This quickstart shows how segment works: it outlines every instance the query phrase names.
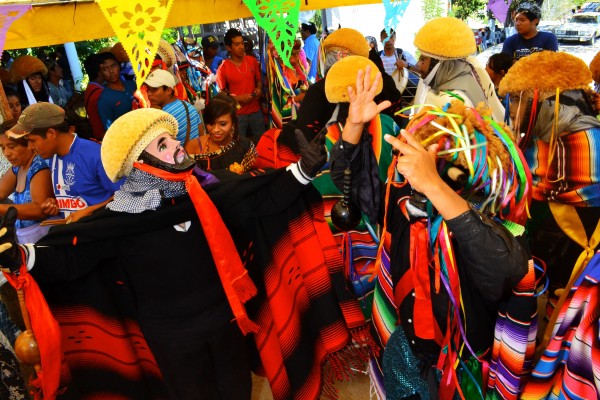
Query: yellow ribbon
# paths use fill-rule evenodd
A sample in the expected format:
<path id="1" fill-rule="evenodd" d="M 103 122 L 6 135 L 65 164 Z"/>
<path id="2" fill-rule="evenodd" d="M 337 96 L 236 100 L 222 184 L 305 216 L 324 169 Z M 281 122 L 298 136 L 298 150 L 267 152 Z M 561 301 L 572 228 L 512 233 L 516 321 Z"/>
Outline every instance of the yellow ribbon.
<path id="1" fill-rule="evenodd" d="M 556 290 L 559 295 L 559 299 L 544 333 L 543 339 L 539 348 L 545 350 L 553 333 L 556 322 L 561 309 L 573 285 L 595 253 L 595 249 L 600 242 L 600 220 L 589 240 L 588 239 L 583 224 L 574 207 L 570 205 L 559 203 L 549 202 L 550 209 L 558 225 L 565 234 L 583 248 L 583 251 L 578 258 L 572 271 L 569 281 L 564 289 Z"/>

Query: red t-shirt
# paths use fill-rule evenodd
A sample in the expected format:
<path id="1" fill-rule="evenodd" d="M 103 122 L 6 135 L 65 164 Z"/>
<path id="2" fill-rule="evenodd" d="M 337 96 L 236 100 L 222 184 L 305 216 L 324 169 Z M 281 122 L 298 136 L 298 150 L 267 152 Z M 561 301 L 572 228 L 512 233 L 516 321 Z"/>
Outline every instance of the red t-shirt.
<path id="1" fill-rule="evenodd" d="M 92 128 L 93 137 L 98 140 L 102 140 L 106 130 L 100 118 L 98 110 L 98 100 L 104 88 L 103 86 L 93 82 L 88 84 L 88 85 L 84 94 L 84 99 L 86 111 L 89 120 Z"/>
<path id="2" fill-rule="evenodd" d="M 227 90 L 232 95 L 240 95 L 253 93 L 256 87 L 256 82 L 260 80 L 260 68 L 256 58 L 246 55 L 241 65 L 237 66 L 229 59 L 225 60 L 219 67 L 216 75 L 217 83 L 222 90 Z M 240 104 L 241 108 L 237 112 L 238 115 L 245 115 L 260 111 L 260 106 L 259 99 L 255 98 L 250 103 L 244 104 Z"/>

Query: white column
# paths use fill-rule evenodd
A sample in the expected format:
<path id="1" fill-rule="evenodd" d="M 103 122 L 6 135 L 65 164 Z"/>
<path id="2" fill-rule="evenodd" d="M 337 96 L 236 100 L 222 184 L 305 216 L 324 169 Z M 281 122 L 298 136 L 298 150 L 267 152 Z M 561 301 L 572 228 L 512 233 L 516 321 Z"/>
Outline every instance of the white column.
<path id="1" fill-rule="evenodd" d="M 64 46 L 73 78 L 75 90 L 77 91 L 81 91 L 81 85 L 83 77 L 83 74 L 80 63 L 75 46 L 73 42 L 69 42 L 64 44 Z"/>

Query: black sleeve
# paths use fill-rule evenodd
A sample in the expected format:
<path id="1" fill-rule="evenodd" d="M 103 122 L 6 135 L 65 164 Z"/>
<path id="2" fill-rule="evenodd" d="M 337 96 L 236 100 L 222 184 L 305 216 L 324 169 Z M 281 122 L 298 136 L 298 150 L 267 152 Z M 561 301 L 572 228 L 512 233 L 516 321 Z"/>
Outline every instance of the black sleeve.
<path id="1" fill-rule="evenodd" d="M 324 127 L 331 117 L 336 106 L 328 101 L 325 92 L 325 78 L 310 86 L 298 110 L 297 119 L 284 125 L 281 133 L 278 138 L 278 142 L 287 146 L 298 155 L 299 150 L 294 133 L 295 129 L 300 129 L 309 143 L 316 135 Z"/>
<path id="2" fill-rule="evenodd" d="M 371 136 L 367 131 L 363 131 L 361 141 L 356 145 L 340 140 L 334 145 L 330 153 L 330 175 L 332 180 L 338 189 L 343 192 L 344 170 L 349 166 L 352 172 L 352 194 L 351 198 L 354 203 L 359 206 L 361 211 L 369 217 L 371 223 L 377 222 L 381 222 L 384 210 L 385 189 L 386 187 L 385 182 L 379 175 L 379 170 L 376 164 L 375 158 L 370 140 Z"/>
<path id="3" fill-rule="evenodd" d="M 244 176 L 238 179 L 233 179 L 210 191 L 211 198 L 216 199 L 215 203 L 221 212 L 234 213 L 239 217 L 250 216 L 255 217 L 274 214 L 283 211 L 304 192 L 311 186 L 300 183 L 295 177 L 291 171 L 275 170 L 259 176 Z"/>
<path id="4" fill-rule="evenodd" d="M 115 257 L 117 250 L 117 246 L 111 241 L 106 240 L 90 243 L 70 245 L 42 246 L 34 246 L 34 253 L 35 261 L 31 273 L 36 280 L 50 282 L 73 281 L 90 272 L 95 268 L 105 263 L 106 261 Z"/>
<path id="5" fill-rule="evenodd" d="M 529 251 L 526 245 L 513 236 L 505 227 L 482 215 L 475 211 L 471 210 L 446 222 L 454 237 L 460 254 L 460 268 L 470 276 L 470 280 L 477 283 L 477 287 L 482 297 L 490 302 L 497 302 L 521 280 L 528 271 Z"/>

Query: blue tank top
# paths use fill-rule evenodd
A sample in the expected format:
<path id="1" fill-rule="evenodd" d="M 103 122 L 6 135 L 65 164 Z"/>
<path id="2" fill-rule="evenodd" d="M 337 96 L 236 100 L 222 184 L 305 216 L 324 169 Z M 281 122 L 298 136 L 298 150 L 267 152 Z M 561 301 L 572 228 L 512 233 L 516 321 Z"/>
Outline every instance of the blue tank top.
<path id="1" fill-rule="evenodd" d="M 32 202 L 30 184 L 31 186 L 31 181 L 34 175 L 41 170 L 49 168 L 47 163 L 38 155 L 35 155 L 26 176 L 25 189 L 21 192 L 14 191 L 13 198 L 15 204 L 24 204 Z M 24 228 L 37 224 L 39 221 L 29 220 L 17 220 L 15 226 L 18 230 Z M 16 176 L 20 168 L 21 167 L 12 167 L 12 171 Z"/>

